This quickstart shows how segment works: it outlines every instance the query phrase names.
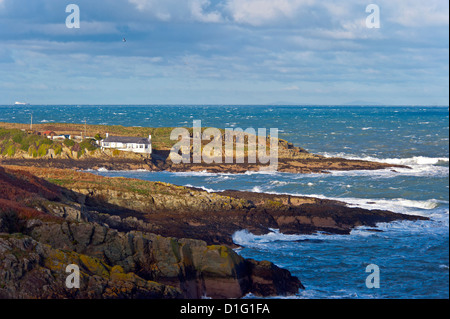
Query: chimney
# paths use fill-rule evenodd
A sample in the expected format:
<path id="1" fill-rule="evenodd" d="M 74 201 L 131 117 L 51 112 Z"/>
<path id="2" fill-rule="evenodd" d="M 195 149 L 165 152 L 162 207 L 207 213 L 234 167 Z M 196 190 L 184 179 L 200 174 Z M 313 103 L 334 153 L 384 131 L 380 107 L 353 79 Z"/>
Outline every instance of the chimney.
<path id="1" fill-rule="evenodd" d="M 148 139 L 151 143 L 151 135 L 149 135 Z"/>
<path id="2" fill-rule="evenodd" d="M 106 133 L 106 138 L 110 137 L 109 136 L 109 133 Z"/>

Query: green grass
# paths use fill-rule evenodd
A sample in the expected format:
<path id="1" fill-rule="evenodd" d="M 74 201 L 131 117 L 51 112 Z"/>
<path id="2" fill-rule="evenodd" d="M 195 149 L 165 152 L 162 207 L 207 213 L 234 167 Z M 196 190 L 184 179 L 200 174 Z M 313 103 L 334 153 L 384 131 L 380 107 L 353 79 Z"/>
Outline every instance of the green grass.
<path id="1" fill-rule="evenodd" d="M 19 150 L 27 153 L 34 158 L 38 158 L 46 156 L 51 148 L 57 156 L 62 154 L 64 146 L 78 153 L 78 158 L 88 152 L 92 152 L 96 150 L 95 140 L 84 140 L 79 144 L 70 139 L 66 139 L 62 142 L 53 140 L 43 136 L 32 134 L 28 134 L 25 132 L 18 129 L 5 129 L 0 127 L 0 154 L 4 156 L 13 157 Z"/>
<path id="2" fill-rule="evenodd" d="M 75 142 L 73 140 L 69 139 L 65 139 L 63 143 L 64 143 L 64 145 L 70 148 L 74 146 L 75 144 Z"/>
<path id="3" fill-rule="evenodd" d="M 53 149 L 57 150 L 60 155 L 62 151 L 62 147 L 61 143 L 51 140 L 43 136 L 36 135 L 32 134 L 28 134 L 18 129 L 8 129 L 0 128 L 0 153 L 7 156 L 12 157 L 20 150 L 26 152 L 34 157 L 41 157 L 46 155 L 49 149 Z"/>

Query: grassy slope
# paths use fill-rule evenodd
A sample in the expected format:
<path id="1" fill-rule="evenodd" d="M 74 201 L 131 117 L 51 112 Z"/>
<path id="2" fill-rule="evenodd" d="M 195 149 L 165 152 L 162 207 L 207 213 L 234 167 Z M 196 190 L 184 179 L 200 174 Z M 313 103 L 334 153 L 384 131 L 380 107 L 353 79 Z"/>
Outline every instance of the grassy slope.
<path id="1" fill-rule="evenodd" d="M 98 125 L 86 125 L 86 135 L 93 137 L 98 134 L 103 137 L 108 133 L 114 136 L 133 136 L 148 137 L 148 135 L 152 135 L 152 146 L 154 149 L 169 150 L 175 142 L 170 140 L 170 133 L 173 128 L 155 128 L 133 127 L 128 127 L 117 125 L 112 126 Z M 85 124 L 53 123 L 51 124 L 37 124 L 33 125 L 33 130 L 40 131 L 52 130 L 59 134 L 64 134 L 77 135 L 84 134 L 85 130 Z M 29 124 L 7 123 L 0 122 L 0 128 L 9 129 L 29 129 Z"/>
<path id="2" fill-rule="evenodd" d="M 148 137 L 148 135 L 152 135 L 153 148 L 160 150 L 169 150 L 177 142 L 170 139 L 170 134 L 175 127 L 159 127 L 155 128 L 147 127 L 127 127 L 119 125 L 108 126 L 106 125 L 86 125 L 86 135 L 93 137 L 97 134 L 100 134 L 104 138 L 107 132 L 111 135 L 122 136 L 133 136 Z M 46 124 L 37 124 L 33 125 L 33 130 L 40 131 L 52 130 L 59 134 L 64 134 L 77 135 L 84 134 L 85 130 L 85 124 L 54 123 L 50 124 Z M 0 122 L 0 128 L 9 129 L 29 129 L 29 125 L 27 124 Z M 192 128 L 187 128 L 190 133 L 192 134 Z M 280 139 L 280 141 L 290 144 L 285 141 Z M 224 130 L 219 129 L 223 134 Z M 202 131 L 206 129 L 205 126 Z"/>

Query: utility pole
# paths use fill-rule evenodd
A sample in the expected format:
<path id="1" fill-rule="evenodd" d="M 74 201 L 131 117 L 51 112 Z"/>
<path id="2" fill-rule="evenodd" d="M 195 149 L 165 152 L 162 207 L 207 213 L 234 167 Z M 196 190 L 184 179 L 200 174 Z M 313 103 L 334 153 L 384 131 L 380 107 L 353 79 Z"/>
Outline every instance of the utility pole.
<path id="1" fill-rule="evenodd" d="M 30 130 L 32 130 L 33 119 L 33 115 L 31 112 L 31 119 L 30 126 Z"/>
<path id="2" fill-rule="evenodd" d="M 88 137 L 87 136 L 86 122 L 86 117 L 85 120 L 85 134 L 84 138 Z"/>

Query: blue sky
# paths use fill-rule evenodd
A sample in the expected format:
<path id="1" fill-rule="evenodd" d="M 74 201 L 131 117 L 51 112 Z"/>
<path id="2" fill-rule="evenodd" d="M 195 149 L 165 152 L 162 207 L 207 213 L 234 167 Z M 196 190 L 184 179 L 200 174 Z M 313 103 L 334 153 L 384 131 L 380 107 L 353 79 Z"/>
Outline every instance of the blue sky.
<path id="1" fill-rule="evenodd" d="M 316 104 L 329 105 L 352 104 L 417 105 L 448 105 L 449 97 L 449 9 L 447 0 L 366 0 L 326 1 L 308 0 L 31 0 L 0 0 L 0 104 L 11 104 L 18 100 L 35 104 Z M 66 16 L 65 8 L 72 2 L 80 7 L 80 29 L 68 29 L 65 24 Z M 365 22 L 368 15 L 365 10 L 370 3 L 379 5 L 381 28 L 368 29 Z"/>

